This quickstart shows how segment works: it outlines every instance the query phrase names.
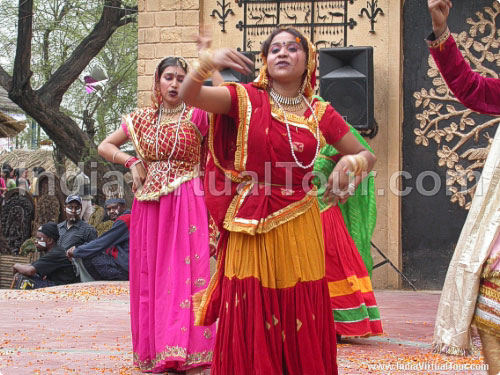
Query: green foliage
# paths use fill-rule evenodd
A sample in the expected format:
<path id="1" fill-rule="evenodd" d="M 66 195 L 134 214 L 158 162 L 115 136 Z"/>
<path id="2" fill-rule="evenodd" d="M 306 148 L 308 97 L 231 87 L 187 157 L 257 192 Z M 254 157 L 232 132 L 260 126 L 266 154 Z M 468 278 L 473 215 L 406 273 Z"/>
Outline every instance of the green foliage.
<path id="1" fill-rule="evenodd" d="M 35 238 L 33 237 L 28 239 L 21 245 L 20 252 L 19 254 L 23 256 L 27 256 L 28 254 L 33 253 L 37 251 L 35 243 Z"/>

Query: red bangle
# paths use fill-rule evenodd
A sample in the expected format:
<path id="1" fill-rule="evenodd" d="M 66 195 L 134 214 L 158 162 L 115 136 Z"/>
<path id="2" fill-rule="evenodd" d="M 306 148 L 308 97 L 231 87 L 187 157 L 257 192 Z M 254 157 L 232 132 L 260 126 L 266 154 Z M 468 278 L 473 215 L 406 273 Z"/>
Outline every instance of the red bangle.
<path id="1" fill-rule="evenodd" d="M 124 164 L 125 167 L 130 169 L 135 162 L 139 161 L 139 159 L 135 157 L 131 156 L 133 157 L 128 158 Z"/>

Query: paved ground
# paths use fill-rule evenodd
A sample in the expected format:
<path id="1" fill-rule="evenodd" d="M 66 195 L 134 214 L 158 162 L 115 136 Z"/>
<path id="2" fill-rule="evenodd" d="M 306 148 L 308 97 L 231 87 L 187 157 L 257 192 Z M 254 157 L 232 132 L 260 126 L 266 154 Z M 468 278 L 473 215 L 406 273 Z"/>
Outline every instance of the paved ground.
<path id="1" fill-rule="evenodd" d="M 63 374 L 139 374 L 132 368 L 129 324 L 128 283 L 91 283 L 33 291 L 20 291 L 0 290 L 0 375 Z M 380 290 L 376 294 L 381 311 L 385 332 L 383 336 L 367 339 L 353 339 L 340 344 L 338 350 L 338 359 L 340 374 L 350 375 L 363 374 L 467 374 L 484 375 L 484 371 L 459 371 L 459 366 L 481 365 L 482 360 L 477 347 L 475 356 L 463 358 L 432 354 L 430 348 L 434 319 L 439 297 L 439 293 Z"/>

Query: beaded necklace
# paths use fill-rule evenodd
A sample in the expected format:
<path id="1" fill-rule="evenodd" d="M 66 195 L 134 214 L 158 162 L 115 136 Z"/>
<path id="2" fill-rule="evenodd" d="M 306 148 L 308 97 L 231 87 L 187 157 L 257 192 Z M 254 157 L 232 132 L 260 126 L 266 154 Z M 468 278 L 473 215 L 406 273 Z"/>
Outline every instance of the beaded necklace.
<path id="1" fill-rule="evenodd" d="M 269 93 L 272 98 L 277 105 L 283 113 L 284 118 L 291 152 L 294 159 L 298 166 L 304 169 L 307 169 L 313 166 L 319 153 L 320 147 L 320 135 L 319 122 L 315 113 L 312 107 L 308 101 L 303 94 L 301 94 L 294 98 L 288 98 L 291 99 L 296 100 L 296 98 L 300 96 L 302 101 L 303 99 L 311 111 L 316 123 L 316 138 L 317 142 L 316 151 L 315 155 L 313 159 L 308 165 L 304 165 L 299 161 L 294 152 L 293 143 L 290 131 L 290 127 L 286 115 L 286 113 L 283 107 L 282 101 L 287 98 L 278 94 L 275 90 L 271 89 Z"/>
<path id="2" fill-rule="evenodd" d="M 180 112 L 184 109 L 184 104 L 182 101 L 180 104 L 173 108 L 168 108 L 164 109 L 164 113 L 167 115 L 171 115 L 176 114 Z"/>
<path id="3" fill-rule="evenodd" d="M 303 96 L 300 92 L 297 96 L 293 97 L 286 97 L 280 94 L 272 88 L 271 87 L 270 93 L 273 98 L 275 101 L 283 106 L 289 107 L 301 105 L 303 100 Z"/>
<path id="4" fill-rule="evenodd" d="M 167 173 L 170 169 L 170 160 L 174 153 L 177 144 L 180 127 L 180 125 L 186 109 L 186 105 L 183 101 L 178 107 L 183 108 L 180 114 L 177 122 L 175 138 L 173 146 L 169 156 L 167 160 L 168 166 Z M 156 150 L 155 148 L 156 154 L 156 159 L 159 159 L 159 154 L 158 150 L 159 146 L 158 144 L 159 140 L 159 132 L 162 115 L 164 110 L 163 105 L 161 105 L 156 125 Z"/>

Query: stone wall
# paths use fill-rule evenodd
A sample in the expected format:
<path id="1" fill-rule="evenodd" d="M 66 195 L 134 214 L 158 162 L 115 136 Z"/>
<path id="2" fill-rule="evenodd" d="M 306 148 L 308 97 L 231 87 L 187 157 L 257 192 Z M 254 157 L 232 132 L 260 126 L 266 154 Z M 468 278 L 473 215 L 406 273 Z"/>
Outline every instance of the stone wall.
<path id="1" fill-rule="evenodd" d="M 348 45 L 359 46 L 374 46 L 374 56 L 375 117 L 379 127 L 378 135 L 369 142 L 375 151 L 378 159 L 376 173 L 378 215 L 377 226 L 373 241 L 396 265 L 401 266 L 400 229 L 400 198 L 390 192 L 391 183 L 393 190 L 398 181 L 390 176 L 401 168 L 402 79 L 401 26 L 402 4 L 401 0 L 380 0 L 377 5 L 383 10 L 383 14 L 379 13 L 374 24 L 374 33 L 370 33 L 371 25 L 366 14 L 359 16 L 366 2 L 357 1 L 349 5 L 347 18 L 351 18 L 358 24 L 352 29 L 348 28 Z M 139 0 L 139 18 L 138 105 L 149 104 L 154 70 L 160 59 L 169 55 L 180 55 L 192 61 L 197 55 L 194 35 L 202 28 L 213 34 L 213 47 L 224 47 L 243 48 L 242 32 L 235 27 L 243 17 L 243 8 L 234 1 L 210 0 Z M 375 288 L 396 288 L 400 286 L 399 276 L 388 264 L 375 270 L 373 276 Z M 223 15 L 222 4 L 229 4 L 226 11 L 230 8 L 233 12 L 226 17 L 225 32 L 221 31 L 222 25 L 218 23 L 221 19 L 216 14 L 212 18 L 211 13 L 216 10 Z M 332 42 L 338 41 L 339 35 L 334 33 L 330 38 Z M 307 18 L 307 11 L 304 7 L 299 17 Z M 373 252 L 375 264 L 382 259 Z M 328 12 L 324 10 L 324 17 L 329 16 Z M 329 3 L 344 4 L 334 1 Z M 334 19 L 333 11 L 330 18 Z"/>

